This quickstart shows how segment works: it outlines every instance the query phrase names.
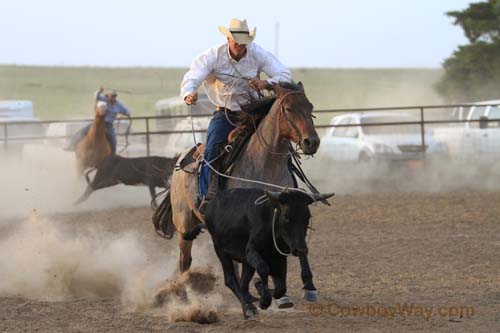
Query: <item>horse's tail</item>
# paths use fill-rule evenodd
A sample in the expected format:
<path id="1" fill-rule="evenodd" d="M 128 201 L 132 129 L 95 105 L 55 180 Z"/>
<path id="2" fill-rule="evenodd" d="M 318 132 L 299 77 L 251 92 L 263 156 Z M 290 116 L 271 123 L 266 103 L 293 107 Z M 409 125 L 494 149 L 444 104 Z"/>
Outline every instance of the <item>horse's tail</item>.
<path id="1" fill-rule="evenodd" d="M 197 237 L 202 231 L 202 229 L 207 229 L 206 224 L 198 224 L 190 231 L 183 234 L 182 235 L 183 240 L 191 241 L 197 238 Z"/>

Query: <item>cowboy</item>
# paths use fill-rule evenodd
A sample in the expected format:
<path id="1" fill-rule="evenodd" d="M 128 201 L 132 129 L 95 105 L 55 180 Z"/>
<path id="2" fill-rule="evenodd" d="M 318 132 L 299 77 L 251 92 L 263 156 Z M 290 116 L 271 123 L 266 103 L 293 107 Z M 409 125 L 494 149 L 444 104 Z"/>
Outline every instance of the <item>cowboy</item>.
<path id="1" fill-rule="evenodd" d="M 209 99 L 216 107 L 208 127 L 204 155 L 204 160 L 210 163 L 217 157 L 220 145 L 226 142 L 228 134 L 235 128 L 240 105 L 245 102 L 250 93 L 257 95 L 257 91 L 271 87 L 273 83 L 286 82 L 291 82 L 292 78 L 289 70 L 272 54 L 253 42 L 256 34 L 256 28 L 249 30 L 246 20 L 232 19 L 228 28 L 219 25 L 219 31 L 226 36 L 227 42 L 211 48 L 207 50 L 194 59 L 189 71 L 185 74 L 181 86 L 181 95 L 187 105 L 196 104 L 198 96 L 197 90 L 202 83 Z M 208 199 L 207 195 L 211 172 L 210 167 L 204 163 L 201 170 L 200 181 L 200 197 L 203 199 L 200 208 L 204 207 Z M 267 75 L 268 79 L 260 80 L 261 71 Z"/>
<path id="2" fill-rule="evenodd" d="M 121 102 L 117 100 L 117 93 L 114 89 L 110 91 L 107 94 L 103 95 L 102 94 L 105 88 L 101 87 L 95 94 L 95 98 L 96 102 L 101 101 L 107 103 L 107 110 L 104 118 L 106 129 L 106 135 L 108 139 L 111 146 L 112 154 L 115 155 L 117 143 L 115 130 L 113 124 L 115 119 L 118 114 L 122 114 L 130 118 L 130 112 Z M 90 129 L 92 125 L 91 123 L 74 134 L 68 146 L 64 150 L 74 150 L 79 141 L 85 137 Z"/>

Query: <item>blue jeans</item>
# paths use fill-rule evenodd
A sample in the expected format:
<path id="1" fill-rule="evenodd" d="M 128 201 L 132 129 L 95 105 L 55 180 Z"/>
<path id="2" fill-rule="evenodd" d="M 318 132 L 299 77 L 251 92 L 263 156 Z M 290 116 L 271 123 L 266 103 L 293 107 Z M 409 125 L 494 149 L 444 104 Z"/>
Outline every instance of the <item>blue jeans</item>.
<path id="1" fill-rule="evenodd" d="M 226 117 L 226 113 L 222 111 L 215 111 L 210 122 L 207 131 L 207 136 L 204 153 L 204 159 L 209 162 L 216 158 L 219 153 L 220 146 L 227 142 L 228 134 L 236 127 L 229 123 Z M 200 196 L 205 197 L 208 192 L 208 188 L 210 183 L 211 173 L 211 168 L 207 165 L 203 164 L 201 169 L 200 180 Z M 232 123 L 236 123 L 237 119 L 237 113 L 233 112 L 227 112 L 228 117 Z"/>
<path id="2" fill-rule="evenodd" d="M 105 122 L 106 130 L 106 136 L 111 146 L 112 154 L 116 154 L 116 150 L 117 142 L 116 137 L 115 130 L 112 123 Z M 77 144 L 86 136 L 90 129 L 92 125 L 93 124 L 90 124 L 76 132 L 71 138 L 69 145 L 70 148 L 75 149 Z"/>

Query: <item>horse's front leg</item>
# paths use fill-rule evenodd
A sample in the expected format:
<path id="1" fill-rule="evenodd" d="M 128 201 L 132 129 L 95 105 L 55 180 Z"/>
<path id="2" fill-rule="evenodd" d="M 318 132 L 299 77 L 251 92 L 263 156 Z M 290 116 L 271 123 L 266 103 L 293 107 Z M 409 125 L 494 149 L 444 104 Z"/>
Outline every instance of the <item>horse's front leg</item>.
<path id="1" fill-rule="evenodd" d="M 306 254 L 299 257 L 300 264 L 301 268 L 301 277 L 304 285 L 303 290 L 304 288 L 304 300 L 311 302 L 317 302 L 318 300 L 317 290 L 313 282 L 313 276 L 308 260 L 307 254 Z"/>

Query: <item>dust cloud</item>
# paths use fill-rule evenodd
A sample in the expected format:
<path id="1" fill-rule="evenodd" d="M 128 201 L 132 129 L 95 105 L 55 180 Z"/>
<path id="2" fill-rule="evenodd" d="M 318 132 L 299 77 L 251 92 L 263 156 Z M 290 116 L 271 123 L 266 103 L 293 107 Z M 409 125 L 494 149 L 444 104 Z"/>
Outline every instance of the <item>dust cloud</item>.
<path id="1" fill-rule="evenodd" d="M 304 161 L 304 168 L 311 181 L 318 186 L 319 191 L 341 194 L 396 193 L 408 193 L 412 192 L 423 193 L 430 193 L 475 190 L 500 190 L 500 173 L 497 165 L 476 160 L 470 161 L 436 160 L 438 161 L 426 160 L 412 165 L 410 161 L 393 164 L 377 164 L 357 162 L 347 163 L 333 162 L 324 155 Z"/>
<path id="2" fill-rule="evenodd" d="M 194 269 L 191 275 L 178 275 L 178 251 L 175 240 L 166 243 L 150 244 L 144 241 L 156 237 L 151 224 L 151 235 L 141 235 L 142 228 L 122 230 L 119 224 L 103 228 L 108 221 L 95 221 L 96 212 L 128 207 L 145 207 L 147 213 L 150 202 L 149 192 L 145 186 L 132 187 L 120 185 L 94 192 L 87 201 L 76 207 L 73 203 L 84 191 L 86 183 L 81 175 L 77 175 L 74 154 L 42 145 L 33 145 L 21 156 L 9 156 L 3 160 L 0 168 L 1 198 L 2 206 L 0 212 L 0 297 L 10 296 L 49 301 L 63 301 L 80 298 L 89 299 L 109 298 L 119 300 L 125 311 L 146 312 L 166 317 L 171 321 L 193 321 L 203 323 L 211 323 L 219 320 L 218 309 L 222 301 L 222 297 L 213 291 L 215 276 L 220 274 L 216 258 L 206 254 L 214 251 L 208 236 L 202 238 L 193 246 L 193 255 L 196 259 L 196 265 L 215 268 Z M 158 306 L 155 300 L 159 292 L 170 283 L 176 283 L 183 286 L 184 298 L 166 300 Z M 68 221 L 77 212 L 86 223 L 77 225 Z M 88 222 L 84 216 L 89 216 Z"/>
<path id="3" fill-rule="evenodd" d="M 174 272 L 165 269 L 165 262 L 152 262 L 136 236 L 130 232 L 121 234 L 114 238 L 109 235 L 92 235 L 92 231 L 79 234 L 65 230 L 49 219 L 39 217 L 38 212 L 34 211 L 29 219 L 20 222 L 7 236 L 2 238 L 0 244 L 0 270 L 3 276 L 0 282 L 0 295 L 14 295 L 30 298 L 52 300 L 64 300 L 69 298 L 122 297 L 125 303 L 141 302 L 139 295 L 145 294 Z M 170 266 L 174 268 L 174 260 Z"/>
<path id="4" fill-rule="evenodd" d="M 97 232 L 89 226 L 84 232 L 76 233 L 72 230 L 63 228 L 48 218 L 42 218 L 34 210 L 30 218 L 19 223 L 0 238 L 0 270 L 2 274 L 0 281 L 0 296 L 13 296 L 50 301 L 62 301 L 80 298 L 90 299 L 103 298 L 119 299 L 125 311 L 146 312 L 167 317 L 171 321 L 193 321 L 201 323 L 213 323 L 219 319 L 218 309 L 222 303 L 222 297 L 213 291 L 217 279 L 210 266 L 214 264 L 213 258 L 201 255 L 211 244 L 206 241 L 195 247 L 194 255 L 197 255 L 197 263 L 204 264 L 204 268 L 194 267 L 192 271 L 181 275 L 177 272 L 177 251 L 157 256 L 153 259 L 135 232 L 129 231 L 116 234 Z"/>
<path id="5" fill-rule="evenodd" d="M 1 204 L 0 215 L 0 221 L 12 218 L 28 218 L 32 210 L 36 209 L 41 215 L 58 213 L 108 209 L 122 207 L 149 206 L 150 198 L 147 188 L 140 186 L 136 187 L 120 185 L 94 192 L 87 201 L 77 206 L 73 204 L 84 191 L 87 185 L 83 176 L 77 174 L 76 161 L 74 153 L 64 151 L 60 148 L 41 144 L 25 145 L 22 156 L 17 155 L 2 156 L 2 162 L 0 166 L 0 200 Z"/>

